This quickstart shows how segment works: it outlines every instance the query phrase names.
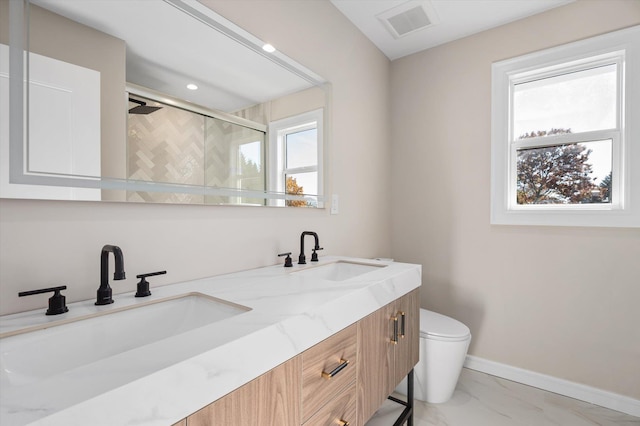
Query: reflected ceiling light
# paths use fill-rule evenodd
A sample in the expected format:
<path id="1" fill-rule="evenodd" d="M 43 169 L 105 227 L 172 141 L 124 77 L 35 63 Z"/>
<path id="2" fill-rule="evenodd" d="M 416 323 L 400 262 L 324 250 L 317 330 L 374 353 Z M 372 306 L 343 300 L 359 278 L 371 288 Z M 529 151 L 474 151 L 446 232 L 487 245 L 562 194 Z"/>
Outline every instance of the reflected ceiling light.
<path id="1" fill-rule="evenodd" d="M 191 83 L 186 86 L 189 90 L 197 90 L 198 88 L 199 87 L 195 84 Z"/>
<path id="2" fill-rule="evenodd" d="M 271 53 L 275 52 L 276 49 L 275 48 L 273 45 L 266 43 L 268 44 L 264 44 L 262 47 L 263 50 L 269 53 Z"/>

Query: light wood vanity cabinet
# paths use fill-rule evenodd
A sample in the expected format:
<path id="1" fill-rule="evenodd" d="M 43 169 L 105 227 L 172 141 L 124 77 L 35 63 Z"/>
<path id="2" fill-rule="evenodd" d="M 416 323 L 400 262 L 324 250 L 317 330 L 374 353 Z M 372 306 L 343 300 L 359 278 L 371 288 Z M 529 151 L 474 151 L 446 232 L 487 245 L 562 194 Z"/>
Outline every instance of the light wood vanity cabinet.
<path id="1" fill-rule="evenodd" d="M 398 384 L 418 362 L 419 324 L 419 297 L 416 289 L 316 345 L 299 355 L 250 382 L 188 417 L 178 426 L 253 426 L 257 425 L 300 426 L 336 426 L 348 424 L 352 426 L 363 426 L 393 391 Z"/>
<path id="2" fill-rule="evenodd" d="M 417 289 L 362 319 L 358 323 L 358 338 L 359 344 L 357 389 L 358 425 L 364 425 L 387 398 L 404 377 L 408 374 L 418 361 L 419 355 L 419 294 Z"/>

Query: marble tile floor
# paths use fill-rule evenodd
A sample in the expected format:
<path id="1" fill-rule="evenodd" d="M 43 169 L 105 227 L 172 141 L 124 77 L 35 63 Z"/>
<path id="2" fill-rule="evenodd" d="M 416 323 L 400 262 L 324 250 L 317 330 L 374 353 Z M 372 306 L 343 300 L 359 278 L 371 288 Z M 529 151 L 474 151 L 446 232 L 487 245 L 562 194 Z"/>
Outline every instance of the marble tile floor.
<path id="1" fill-rule="evenodd" d="M 573 426 L 608 426 L 613 425 L 640 426 L 640 418 L 629 415 L 497 377 L 464 368 L 451 401 L 441 404 L 430 404 L 416 400 L 414 415 L 414 426 Z M 365 426 L 391 426 L 403 408 L 398 405 L 388 400 Z"/>

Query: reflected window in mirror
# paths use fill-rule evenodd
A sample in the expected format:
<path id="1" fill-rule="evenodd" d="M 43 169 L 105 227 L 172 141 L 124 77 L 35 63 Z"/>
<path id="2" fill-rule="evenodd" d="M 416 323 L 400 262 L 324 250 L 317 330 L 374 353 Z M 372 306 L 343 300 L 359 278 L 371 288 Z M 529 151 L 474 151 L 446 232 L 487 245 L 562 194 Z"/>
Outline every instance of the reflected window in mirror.
<path id="1" fill-rule="evenodd" d="M 320 207 L 318 197 L 322 192 L 322 166 L 323 136 L 323 110 L 319 109 L 269 123 L 271 128 L 269 132 L 271 173 L 269 186 L 271 191 L 284 192 L 288 195 L 295 196 L 284 200 L 275 200 L 271 202 L 275 205 L 284 205 L 292 207 Z"/>

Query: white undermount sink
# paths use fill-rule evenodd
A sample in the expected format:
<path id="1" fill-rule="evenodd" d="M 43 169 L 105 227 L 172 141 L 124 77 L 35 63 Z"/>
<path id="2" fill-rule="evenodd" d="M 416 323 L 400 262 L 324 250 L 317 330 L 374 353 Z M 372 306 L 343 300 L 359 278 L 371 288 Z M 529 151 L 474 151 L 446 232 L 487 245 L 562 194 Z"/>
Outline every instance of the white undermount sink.
<path id="1" fill-rule="evenodd" d="M 234 316 L 251 309 L 198 293 L 189 293 L 179 296 L 113 310 L 54 326 L 22 333 L 0 339 L 0 364 L 3 381 L 11 386 L 23 386 L 93 364 L 98 368 L 105 365 L 105 360 L 143 347 Z M 145 368 L 148 373 L 167 364 L 167 356 L 145 356 Z M 194 354 L 178 350 L 173 358 L 184 358 Z M 137 371 L 133 375 L 138 375 L 143 372 Z"/>
<path id="2" fill-rule="evenodd" d="M 294 272 L 297 275 L 312 276 L 321 279 L 336 281 L 341 281 L 349 279 L 386 267 L 388 265 L 380 264 L 372 264 L 344 261 L 339 261 Z"/>

